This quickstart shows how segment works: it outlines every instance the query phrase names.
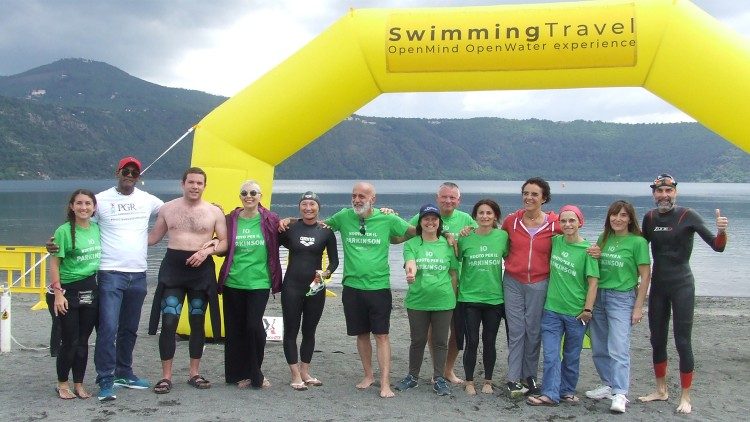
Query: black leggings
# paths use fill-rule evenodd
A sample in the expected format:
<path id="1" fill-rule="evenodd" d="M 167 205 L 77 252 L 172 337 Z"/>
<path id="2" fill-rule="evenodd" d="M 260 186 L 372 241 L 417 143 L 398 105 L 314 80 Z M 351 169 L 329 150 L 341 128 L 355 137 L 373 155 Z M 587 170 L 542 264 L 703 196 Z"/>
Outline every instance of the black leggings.
<path id="1" fill-rule="evenodd" d="M 52 319 L 50 338 L 50 357 L 56 357 L 61 344 L 61 329 L 59 317 L 55 316 L 54 303 L 55 298 L 54 294 L 48 292 L 46 295 L 46 302 L 48 306 L 48 309 Z"/>
<path id="2" fill-rule="evenodd" d="M 208 303 L 208 297 L 206 292 L 202 290 L 189 290 L 184 288 L 164 287 L 161 304 L 162 326 L 159 338 L 159 347 L 160 357 L 162 361 L 173 359 L 176 347 L 175 337 L 184 300 L 187 295 L 189 312 L 188 318 L 190 327 L 189 352 L 191 359 L 201 359 L 205 342 L 205 315 Z"/>
<path id="3" fill-rule="evenodd" d="M 227 383 L 235 383 L 243 380 L 250 379 L 252 387 L 261 388 L 264 379 L 261 367 L 263 362 L 266 340 L 266 333 L 263 321 L 263 317 L 269 297 L 269 289 L 257 289 L 249 290 L 224 286 L 223 305 L 225 329 L 225 378 Z"/>
<path id="4" fill-rule="evenodd" d="M 297 336 L 301 325 L 302 339 L 299 351 L 299 357 L 303 363 L 310 363 L 314 352 L 316 329 L 322 315 L 325 303 L 325 288 L 313 296 L 306 296 L 306 291 L 302 292 L 291 289 L 285 289 L 281 296 L 282 312 L 284 324 L 283 344 L 284 354 L 288 364 L 292 365 L 298 362 L 297 345 Z"/>
<path id="5" fill-rule="evenodd" d="M 676 348 L 680 359 L 679 366 L 680 371 L 684 373 L 691 373 L 694 369 L 694 357 L 691 342 L 695 297 L 695 289 L 692 283 L 669 290 L 657 288 L 655 289 L 653 283 L 649 295 L 649 302 L 648 313 L 654 364 L 667 362 L 667 347 L 670 313 L 673 313 L 673 328 Z"/>
<path id="6" fill-rule="evenodd" d="M 474 381 L 474 372 L 476 364 L 479 341 L 480 323 L 482 326 L 483 362 L 486 380 L 491 380 L 497 356 L 496 345 L 496 340 L 501 321 L 505 317 L 504 304 L 494 305 L 475 303 L 464 303 L 464 332 L 466 344 L 463 355 L 463 362 L 466 380 Z"/>
<path id="7" fill-rule="evenodd" d="M 73 383 L 83 383 L 88 357 L 88 340 L 98 320 L 98 302 L 95 276 L 83 280 L 63 285 L 66 290 L 65 297 L 68 301 L 68 308 L 66 313 L 58 316 L 61 329 L 61 344 L 57 355 L 56 368 L 59 382 L 67 382 L 72 368 Z"/>

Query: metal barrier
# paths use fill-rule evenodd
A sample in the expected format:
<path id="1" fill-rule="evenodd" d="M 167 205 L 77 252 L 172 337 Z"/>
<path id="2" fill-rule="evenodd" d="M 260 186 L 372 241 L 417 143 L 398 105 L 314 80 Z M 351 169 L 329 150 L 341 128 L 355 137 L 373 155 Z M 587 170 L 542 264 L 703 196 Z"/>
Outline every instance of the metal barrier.
<path id="1" fill-rule="evenodd" d="M 47 267 L 46 257 L 47 253 L 45 247 L 21 246 L 0 246 L 0 284 L 10 287 L 11 293 L 30 293 L 39 295 L 39 300 L 31 309 L 37 310 L 48 309 L 45 299 Z"/>

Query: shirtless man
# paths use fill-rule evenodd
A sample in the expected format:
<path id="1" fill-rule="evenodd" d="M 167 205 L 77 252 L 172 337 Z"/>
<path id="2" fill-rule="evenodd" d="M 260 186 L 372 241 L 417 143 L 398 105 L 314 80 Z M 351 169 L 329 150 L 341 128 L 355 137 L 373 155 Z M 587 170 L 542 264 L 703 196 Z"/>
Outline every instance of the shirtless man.
<path id="1" fill-rule="evenodd" d="M 167 233 L 169 239 L 166 253 L 159 270 L 159 283 L 154 299 L 154 306 L 160 306 L 162 329 L 159 339 L 159 346 L 163 377 L 154 387 L 154 393 L 163 394 L 170 392 L 172 385 L 172 366 L 175 349 L 175 335 L 183 303 L 188 297 L 190 332 L 189 348 L 190 358 L 188 384 L 199 389 L 208 389 L 212 384 L 199 374 L 199 366 L 205 341 L 204 320 L 209 299 L 216 297 L 216 276 L 213 259 L 210 255 L 224 252 L 227 247 L 227 236 L 226 221 L 220 209 L 202 199 L 202 194 L 206 186 L 206 174 L 201 168 L 193 167 L 185 171 L 182 178 L 183 196 L 166 203 L 161 207 L 154 227 L 148 236 L 148 245 L 157 244 Z M 219 314 L 216 301 L 212 301 L 212 323 Z M 216 245 L 212 240 L 215 234 L 219 241 Z M 155 333 L 154 327 L 150 327 L 149 333 Z"/>

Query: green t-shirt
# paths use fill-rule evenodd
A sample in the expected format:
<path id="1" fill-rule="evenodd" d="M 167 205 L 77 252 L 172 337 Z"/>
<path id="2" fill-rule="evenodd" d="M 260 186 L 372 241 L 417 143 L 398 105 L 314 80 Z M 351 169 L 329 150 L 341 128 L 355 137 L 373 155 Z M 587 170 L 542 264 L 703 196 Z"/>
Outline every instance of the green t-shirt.
<path id="1" fill-rule="evenodd" d="M 476 228 L 478 225 L 471 215 L 465 212 L 455 209 L 449 218 L 441 215 L 441 219 L 443 223 L 443 232 L 453 234 L 454 236 L 458 236 L 458 234 L 464 227 L 468 226 Z M 409 224 L 416 227 L 419 220 L 419 214 L 415 214 L 409 221 Z"/>
<path id="2" fill-rule="evenodd" d="M 349 207 L 338 212 L 324 222 L 333 230 L 340 232 L 344 254 L 344 271 L 342 285 L 363 290 L 377 290 L 390 288 L 390 267 L 388 257 L 391 236 L 404 236 L 409 227 L 408 223 L 401 218 L 394 214 L 384 214 L 375 208 L 369 217 L 364 220 L 365 235 L 360 233 L 360 217 Z"/>
<path id="3" fill-rule="evenodd" d="M 599 278 L 599 267 L 597 261 L 586 253 L 586 249 L 592 245 L 586 240 L 576 243 L 567 243 L 563 235 L 557 235 L 552 238 L 552 245 L 550 263 L 550 275 L 546 300 L 544 309 L 569 316 L 578 316 L 584 308 L 586 296 L 588 292 L 588 277 Z"/>
<path id="4" fill-rule="evenodd" d="M 451 310 L 455 308 L 456 302 L 456 297 L 454 293 L 449 272 L 450 269 L 457 270 L 458 262 L 446 239 L 442 236 L 434 241 L 423 241 L 420 235 L 405 242 L 403 251 L 404 261 L 415 261 L 417 268 L 414 282 L 409 285 L 405 301 L 405 307 L 412 310 L 435 311 Z"/>
<path id="5" fill-rule="evenodd" d="M 267 248 L 261 230 L 260 213 L 251 218 L 238 218 L 237 232 L 233 259 L 225 285 L 233 288 L 246 290 L 257 289 L 270 289 L 271 284 L 268 266 Z"/>
<path id="6" fill-rule="evenodd" d="M 602 253 L 599 261 L 600 271 L 599 288 L 610 289 L 618 291 L 628 291 L 634 289 L 638 284 L 639 277 L 638 266 L 650 264 L 650 259 L 647 241 L 641 236 L 629 233 L 622 236 L 610 235 L 605 245 L 601 247 Z"/>
<path id="7" fill-rule="evenodd" d="M 458 287 L 458 301 L 462 302 L 479 303 L 498 305 L 504 303 L 502 280 L 502 258 L 508 255 L 508 235 L 506 231 L 501 229 L 494 229 L 488 233 L 483 235 L 473 233 L 468 236 L 458 238 L 459 257 L 461 264 L 461 272 Z"/>
<path id="8" fill-rule="evenodd" d="M 70 223 L 67 222 L 57 228 L 54 234 L 54 243 L 59 246 L 59 251 L 54 255 L 61 258 L 59 268 L 61 285 L 84 279 L 96 273 L 100 265 L 101 249 L 99 226 L 92 221 L 87 229 L 76 225 L 75 236 L 75 249 L 72 249 L 72 239 L 70 229 Z"/>

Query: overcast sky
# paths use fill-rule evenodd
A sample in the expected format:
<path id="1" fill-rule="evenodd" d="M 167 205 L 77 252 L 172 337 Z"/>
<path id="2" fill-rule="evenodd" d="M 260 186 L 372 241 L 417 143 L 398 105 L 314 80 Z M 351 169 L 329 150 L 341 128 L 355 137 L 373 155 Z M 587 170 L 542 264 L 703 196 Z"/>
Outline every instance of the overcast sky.
<path id="1" fill-rule="evenodd" d="M 228 96 L 235 94 L 291 55 L 344 15 L 350 8 L 393 7 L 464 6 L 521 3 L 540 3 L 544 1 L 422 0 L 381 1 L 361 0 L 171 0 L 167 1 L 101 0 L 2 0 L 0 19 L 0 75 L 13 75 L 62 58 L 77 57 L 106 62 L 142 79 L 162 85 L 192 89 Z M 538 91 L 504 91 L 449 93 L 385 94 L 358 111 L 362 115 L 440 118 L 460 118 L 486 116 L 523 119 L 532 118 L 566 121 L 579 119 L 621 122 L 668 122 L 693 120 L 675 108 L 641 88 L 615 88 Z M 695 0 L 696 4 L 750 41 L 750 0 Z M 284 37 L 263 37 L 270 32 L 288 34 Z M 254 46 L 245 40 L 268 40 Z"/>

